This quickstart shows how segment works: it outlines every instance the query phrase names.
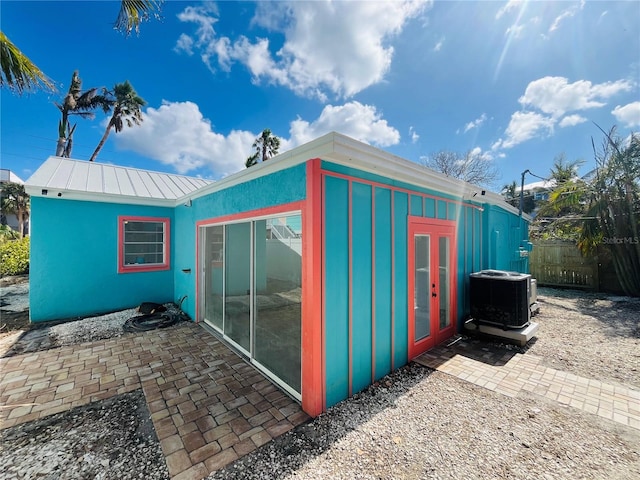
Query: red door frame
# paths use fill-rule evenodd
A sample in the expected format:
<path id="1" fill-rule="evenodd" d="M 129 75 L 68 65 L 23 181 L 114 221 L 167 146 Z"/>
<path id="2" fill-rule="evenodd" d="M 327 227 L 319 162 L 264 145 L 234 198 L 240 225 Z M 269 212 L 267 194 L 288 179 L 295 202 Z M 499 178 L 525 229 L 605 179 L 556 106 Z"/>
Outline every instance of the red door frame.
<path id="1" fill-rule="evenodd" d="M 438 344 L 448 339 L 455 333 L 457 322 L 457 252 L 456 223 L 452 221 L 410 216 L 408 222 L 408 305 L 409 309 L 408 316 L 408 351 L 410 360 Z M 450 241 L 449 256 L 450 275 L 449 280 L 449 302 L 450 322 L 449 326 L 443 329 L 439 329 L 439 297 L 430 297 L 431 334 L 427 337 L 415 342 L 415 318 L 414 301 L 415 279 L 415 234 L 431 236 L 430 247 L 430 283 L 438 285 L 439 277 L 437 269 L 433 268 L 434 263 L 431 259 L 436 259 L 439 247 L 438 242 L 432 239 L 442 237 L 448 237 Z"/>

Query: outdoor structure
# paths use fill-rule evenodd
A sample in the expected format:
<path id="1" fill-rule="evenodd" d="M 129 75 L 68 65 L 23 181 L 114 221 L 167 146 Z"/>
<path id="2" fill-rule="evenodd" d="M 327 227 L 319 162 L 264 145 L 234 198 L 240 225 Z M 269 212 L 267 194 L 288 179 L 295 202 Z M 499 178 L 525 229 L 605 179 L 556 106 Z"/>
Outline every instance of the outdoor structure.
<path id="1" fill-rule="evenodd" d="M 182 309 L 228 343 L 298 401 L 309 415 L 316 415 L 367 386 L 460 330 L 469 312 L 469 274 L 487 268 L 527 272 L 528 221 L 496 194 L 445 176 L 339 134 L 332 133 L 216 182 L 54 157 L 50 157 L 27 182 L 27 192 L 32 195 L 31 320 L 35 322 L 86 315 L 134 306 L 144 301 L 183 301 Z"/>
<path id="2" fill-rule="evenodd" d="M 7 169 L 0 169 L 0 192 L 2 189 L 2 185 L 6 183 L 11 183 L 24 184 L 24 181 L 13 172 Z M 17 216 L 14 214 L 6 214 L 4 211 L 0 213 L 0 223 L 7 225 L 14 230 L 19 231 L 19 222 Z M 30 223 L 28 220 L 24 226 L 24 234 L 28 236 Z"/>

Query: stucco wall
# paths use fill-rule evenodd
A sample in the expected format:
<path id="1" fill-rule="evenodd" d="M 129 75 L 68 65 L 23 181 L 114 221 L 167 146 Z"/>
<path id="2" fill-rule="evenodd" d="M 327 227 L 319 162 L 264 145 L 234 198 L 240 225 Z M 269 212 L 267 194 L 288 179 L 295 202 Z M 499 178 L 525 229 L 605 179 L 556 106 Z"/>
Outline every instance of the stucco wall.
<path id="1" fill-rule="evenodd" d="M 303 200 L 306 194 L 306 165 L 303 164 L 195 199 L 189 207 L 182 205 L 176 207 L 175 216 L 176 241 L 174 245 L 175 269 L 175 301 L 187 295 L 182 305 L 183 310 L 195 319 L 196 313 L 196 222 L 257 210 L 288 203 Z M 187 274 L 183 269 L 190 270 Z"/>
<path id="2" fill-rule="evenodd" d="M 136 306 L 144 301 L 165 302 L 173 300 L 173 272 L 169 270 L 152 272 L 118 273 L 118 216 L 126 215 L 169 218 L 172 226 L 170 236 L 174 239 L 173 208 L 167 208 L 68 200 L 60 198 L 46 198 L 33 196 L 31 200 L 32 225 L 30 269 L 30 315 L 33 322 L 62 319 L 112 311 Z"/>

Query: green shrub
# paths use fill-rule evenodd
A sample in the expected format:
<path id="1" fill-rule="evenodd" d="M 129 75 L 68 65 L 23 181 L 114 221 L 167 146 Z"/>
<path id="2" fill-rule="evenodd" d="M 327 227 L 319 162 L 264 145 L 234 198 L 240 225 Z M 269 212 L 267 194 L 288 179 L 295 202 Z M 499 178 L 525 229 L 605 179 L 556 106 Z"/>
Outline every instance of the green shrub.
<path id="1" fill-rule="evenodd" d="M 21 238 L 17 231 L 13 230 L 12 228 L 7 225 L 0 225 L 0 245 L 10 240 L 15 240 Z"/>
<path id="2" fill-rule="evenodd" d="M 28 273 L 29 269 L 29 237 L 18 240 L 14 240 L 8 241 L 0 245 L 0 276 L 16 275 Z"/>

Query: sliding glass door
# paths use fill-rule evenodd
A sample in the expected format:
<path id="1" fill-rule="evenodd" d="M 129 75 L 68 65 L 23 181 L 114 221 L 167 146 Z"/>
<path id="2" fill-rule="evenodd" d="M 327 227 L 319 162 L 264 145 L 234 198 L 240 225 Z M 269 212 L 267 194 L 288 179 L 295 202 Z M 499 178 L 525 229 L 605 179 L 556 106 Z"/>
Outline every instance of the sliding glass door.
<path id="1" fill-rule="evenodd" d="M 224 273 L 224 226 L 213 226 L 205 229 L 201 232 L 201 244 L 203 244 L 204 262 L 204 273 L 203 290 L 205 293 L 203 297 L 204 301 L 204 319 L 212 325 L 221 330 L 223 329 L 224 295 L 223 289 L 224 285 L 223 277 Z"/>
<path id="2" fill-rule="evenodd" d="M 225 277 L 224 325 L 223 330 L 225 335 L 246 352 L 250 352 L 251 294 L 251 223 L 239 223 L 225 226 Z"/>
<path id="3" fill-rule="evenodd" d="M 254 350 L 254 359 L 284 381 L 296 391 L 300 392 L 301 306 L 301 237 L 285 229 L 287 223 L 282 223 L 280 219 L 268 219 L 255 222 L 255 286 L 256 298 L 254 314 L 255 335 Z"/>
<path id="4" fill-rule="evenodd" d="M 200 239 L 202 243 L 203 279 L 201 283 L 202 319 L 217 330 L 228 341 L 247 355 L 251 361 L 295 397 L 300 398 L 301 378 L 301 307 L 302 247 L 301 218 L 299 214 L 265 218 L 242 222 L 201 227 Z"/>

